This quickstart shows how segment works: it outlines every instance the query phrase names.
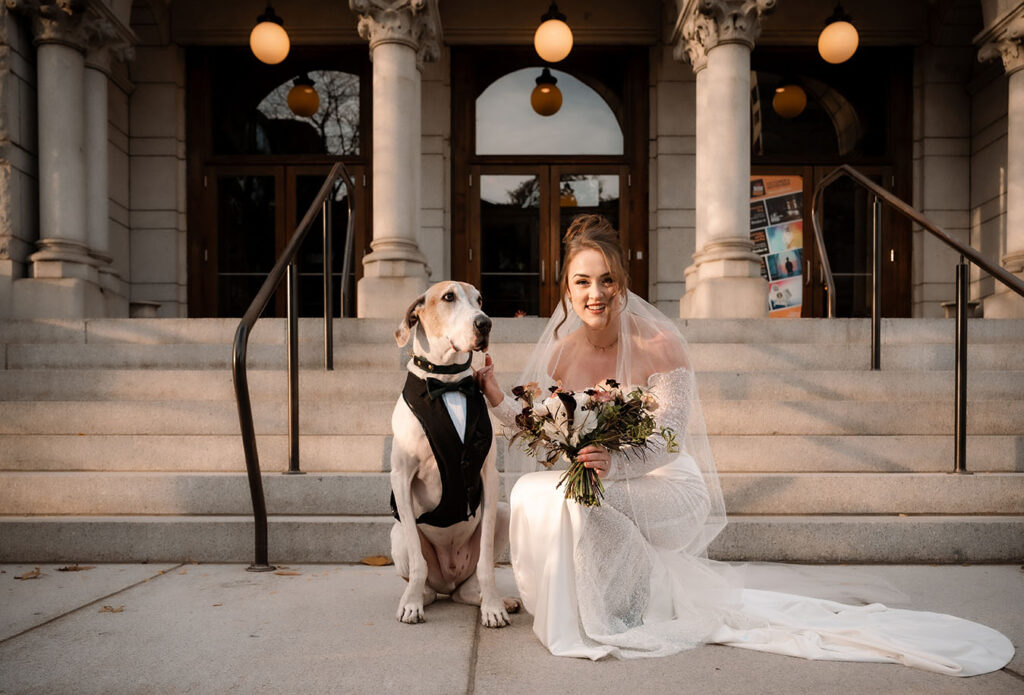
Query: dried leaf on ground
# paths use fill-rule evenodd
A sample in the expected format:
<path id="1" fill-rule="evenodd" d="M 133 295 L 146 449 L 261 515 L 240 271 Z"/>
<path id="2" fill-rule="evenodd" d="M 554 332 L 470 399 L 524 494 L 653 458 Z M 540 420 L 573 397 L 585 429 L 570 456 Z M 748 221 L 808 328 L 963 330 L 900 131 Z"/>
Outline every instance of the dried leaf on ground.
<path id="1" fill-rule="evenodd" d="M 102 613 L 106 612 L 113 613 L 119 613 L 124 611 L 125 606 L 123 605 L 116 608 L 110 605 L 105 605 L 98 611 Z"/>
<path id="2" fill-rule="evenodd" d="M 39 567 L 35 567 L 35 569 L 31 571 L 25 573 L 14 578 L 20 580 L 26 580 L 35 579 L 41 576 L 41 572 Z"/>
<path id="3" fill-rule="evenodd" d="M 213 606 L 211 607 L 218 607 L 223 606 L 223 603 L 216 603 L 211 605 Z"/>
<path id="4" fill-rule="evenodd" d="M 58 571 L 65 572 L 72 572 L 87 571 L 95 568 L 95 566 L 83 566 L 76 563 L 76 564 L 65 566 L 58 569 Z"/>
<path id="5" fill-rule="evenodd" d="M 279 570 L 274 572 L 274 574 L 284 576 L 299 576 L 303 573 L 296 571 L 283 571 Z"/>
<path id="6" fill-rule="evenodd" d="M 380 555 L 375 556 L 369 556 L 363 558 L 359 561 L 363 564 L 371 566 L 384 566 L 392 564 L 391 560 L 388 556 Z"/>

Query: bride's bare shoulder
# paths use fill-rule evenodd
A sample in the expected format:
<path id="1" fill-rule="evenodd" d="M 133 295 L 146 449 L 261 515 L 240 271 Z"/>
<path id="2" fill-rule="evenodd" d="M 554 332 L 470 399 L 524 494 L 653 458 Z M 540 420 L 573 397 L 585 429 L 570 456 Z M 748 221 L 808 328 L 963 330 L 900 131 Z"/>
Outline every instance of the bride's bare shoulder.
<path id="1" fill-rule="evenodd" d="M 547 367 L 547 373 L 556 381 L 565 381 L 565 376 L 569 366 L 568 362 L 570 357 L 573 353 L 572 349 L 578 339 L 578 329 L 566 335 L 556 339 Z"/>

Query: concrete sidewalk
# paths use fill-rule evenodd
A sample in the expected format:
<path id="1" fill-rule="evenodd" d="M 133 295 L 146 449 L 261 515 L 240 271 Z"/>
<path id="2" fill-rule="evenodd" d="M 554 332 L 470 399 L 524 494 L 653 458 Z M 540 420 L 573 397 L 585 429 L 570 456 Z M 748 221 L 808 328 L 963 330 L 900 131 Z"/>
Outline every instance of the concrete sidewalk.
<path id="1" fill-rule="evenodd" d="M 248 573 L 243 565 L 103 564 L 86 571 L 61 572 L 58 565 L 39 565 L 39 577 L 16 580 L 35 566 L 0 565 L 0 693 L 90 694 L 153 693 L 340 693 L 475 695 L 534 693 L 764 693 L 1018 694 L 1024 692 L 1024 571 L 1018 566 L 892 566 L 808 568 L 808 573 L 828 580 L 843 572 L 880 577 L 908 595 L 906 607 L 950 613 L 986 624 L 1008 635 L 1019 651 L 1003 671 L 962 680 L 894 665 L 817 662 L 711 645 L 667 658 L 598 662 L 552 657 L 533 636 L 528 614 L 513 616 L 513 626 L 499 630 L 480 628 L 475 608 L 441 600 L 427 608 L 428 623 L 412 626 L 397 623 L 393 615 L 404 584 L 391 567 L 304 565 L 281 570 L 294 574 Z M 500 585 L 507 594 L 516 593 L 510 569 L 498 568 Z"/>

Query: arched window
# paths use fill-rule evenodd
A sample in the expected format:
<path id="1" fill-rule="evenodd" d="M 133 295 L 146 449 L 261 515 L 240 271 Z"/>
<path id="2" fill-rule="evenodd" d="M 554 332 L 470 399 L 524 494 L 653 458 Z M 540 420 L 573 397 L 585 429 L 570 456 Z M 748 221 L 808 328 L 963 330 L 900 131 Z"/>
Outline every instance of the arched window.
<path id="1" fill-rule="evenodd" d="M 481 93 L 476 102 L 476 155 L 523 154 L 560 155 L 623 155 L 624 139 L 620 120 L 606 98 L 593 88 L 570 74 L 557 70 L 551 70 L 564 99 L 560 110 L 552 116 L 540 116 L 531 107 L 530 96 L 542 67 L 518 69 L 494 81 Z"/>

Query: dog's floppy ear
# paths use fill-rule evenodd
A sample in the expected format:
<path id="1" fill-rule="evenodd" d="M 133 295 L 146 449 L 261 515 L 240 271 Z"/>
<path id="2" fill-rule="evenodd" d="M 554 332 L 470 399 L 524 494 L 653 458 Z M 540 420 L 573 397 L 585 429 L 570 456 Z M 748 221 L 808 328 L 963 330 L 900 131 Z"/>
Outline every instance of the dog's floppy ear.
<path id="1" fill-rule="evenodd" d="M 418 312 L 424 306 L 426 295 L 422 294 L 408 307 L 403 320 L 394 334 L 398 346 L 404 346 L 409 341 L 411 330 L 418 322 Z"/>

